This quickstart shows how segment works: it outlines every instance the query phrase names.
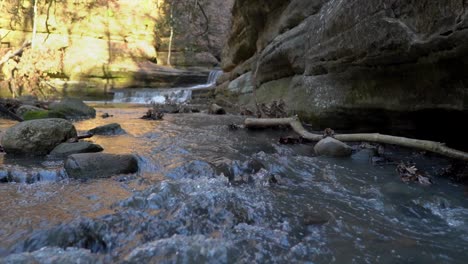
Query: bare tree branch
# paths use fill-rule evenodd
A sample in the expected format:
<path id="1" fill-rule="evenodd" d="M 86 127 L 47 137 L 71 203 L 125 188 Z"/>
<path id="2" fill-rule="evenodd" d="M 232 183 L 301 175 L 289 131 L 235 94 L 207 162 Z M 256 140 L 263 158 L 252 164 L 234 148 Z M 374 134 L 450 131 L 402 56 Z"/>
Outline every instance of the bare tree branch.
<path id="1" fill-rule="evenodd" d="M 444 143 L 393 136 L 374 133 L 362 133 L 358 134 L 347 134 L 335 135 L 334 138 L 341 141 L 350 142 L 360 142 L 362 141 L 396 145 L 411 148 L 437 153 L 448 157 L 468 161 L 468 153 L 447 147 Z M 245 128 L 263 128 L 281 126 L 289 126 L 297 133 L 304 138 L 313 141 L 319 141 L 323 139 L 323 135 L 314 134 L 307 131 L 296 116 L 291 118 L 259 119 L 249 118 L 245 120 Z"/>
<path id="2" fill-rule="evenodd" d="M 16 56 L 21 56 L 25 48 L 29 47 L 31 44 L 31 42 L 27 41 L 25 42 L 24 42 L 22 46 L 17 50 L 16 51 L 7 53 L 1 60 L 0 58 L 0 66 L 1 66 L 5 63 L 12 58 Z"/>

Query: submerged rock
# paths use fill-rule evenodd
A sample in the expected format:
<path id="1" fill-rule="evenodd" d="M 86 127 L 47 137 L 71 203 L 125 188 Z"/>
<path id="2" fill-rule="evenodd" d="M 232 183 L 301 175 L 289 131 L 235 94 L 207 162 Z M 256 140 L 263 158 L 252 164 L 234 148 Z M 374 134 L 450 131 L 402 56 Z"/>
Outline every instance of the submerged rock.
<path id="1" fill-rule="evenodd" d="M 56 156 L 68 156 L 73 154 L 86 153 L 90 153 L 99 152 L 103 151 L 103 148 L 99 145 L 84 141 L 80 141 L 82 142 L 70 143 L 63 143 L 59 145 L 52 150 L 50 154 Z"/>
<path id="2" fill-rule="evenodd" d="M 219 239 L 214 239 L 199 235 L 191 236 L 175 235 L 167 239 L 163 239 L 148 243 L 134 249 L 125 259 L 124 263 L 155 263 L 163 261 L 169 263 L 229 263 L 228 252 L 232 244 Z"/>
<path id="3" fill-rule="evenodd" d="M 97 127 L 92 129 L 87 132 L 88 133 L 95 135 L 119 135 L 126 134 L 126 131 L 121 128 L 120 124 L 114 123 L 110 123 L 112 124 L 109 124 Z"/>
<path id="4" fill-rule="evenodd" d="M 1 260 L 0 259 L 0 263 L 5 264 L 31 263 L 40 264 L 71 264 L 75 263 L 88 264 L 96 264 L 103 263 L 103 257 L 96 254 L 92 254 L 90 250 L 85 249 L 71 248 L 64 249 L 56 247 L 46 247 L 39 250 L 30 253 L 28 252 L 11 255 Z"/>
<path id="5" fill-rule="evenodd" d="M 4 148 L 5 152 L 9 154 L 46 155 L 61 143 L 69 139 L 77 136 L 76 130 L 72 123 L 63 119 L 52 118 L 48 119 L 45 119 L 26 121 L 20 123 L 8 129 L 5 133 L 1 140 L 1 144 Z"/>
<path id="6" fill-rule="evenodd" d="M 331 137 L 327 137 L 321 140 L 315 145 L 314 150 L 317 155 L 321 155 L 335 157 L 346 157 L 351 155 L 352 153 L 352 148 L 348 145 Z"/>
<path id="7" fill-rule="evenodd" d="M 134 173 L 138 171 L 138 162 L 134 155 L 119 155 L 103 153 L 84 153 L 82 154 L 74 154 L 69 156 L 65 162 L 65 169 L 70 177 L 79 179 L 102 178 L 107 178 L 116 175 Z"/>
<path id="8" fill-rule="evenodd" d="M 61 101 L 57 103 L 53 103 L 49 106 L 50 110 L 63 114 L 67 119 L 95 118 L 96 114 L 96 110 L 93 108 L 87 105 L 82 101 L 78 99 L 70 98 L 66 98 Z"/>

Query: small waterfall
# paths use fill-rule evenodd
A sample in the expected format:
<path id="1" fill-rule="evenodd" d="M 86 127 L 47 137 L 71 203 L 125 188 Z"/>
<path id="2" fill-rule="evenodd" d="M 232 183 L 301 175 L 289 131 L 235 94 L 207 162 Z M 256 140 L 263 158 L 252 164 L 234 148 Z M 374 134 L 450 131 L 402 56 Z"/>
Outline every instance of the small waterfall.
<path id="1" fill-rule="evenodd" d="M 208 85 L 215 85 L 217 80 L 223 73 L 223 71 L 219 70 L 212 70 L 209 74 L 207 82 Z"/>
<path id="2" fill-rule="evenodd" d="M 185 88 L 157 89 L 131 89 L 127 90 L 115 91 L 114 94 L 113 102 L 118 103 L 124 103 L 147 104 L 155 103 L 156 104 L 164 104 L 170 102 L 182 103 L 187 102 L 192 98 L 192 90 L 213 88 L 216 84 L 217 79 L 224 73 L 220 70 L 212 70 L 208 76 L 207 83 Z"/>
<path id="3" fill-rule="evenodd" d="M 152 103 L 159 104 L 164 104 L 168 102 L 172 102 L 181 103 L 185 102 L 191 99 L 192 91 L 188 89 L 143 89 L 145 90 L 137 89 L 133 89 L 135 90 L 118 91 L 114 93 L 114 97 L 113 102 L 120 103 L 150 104 Z"/>

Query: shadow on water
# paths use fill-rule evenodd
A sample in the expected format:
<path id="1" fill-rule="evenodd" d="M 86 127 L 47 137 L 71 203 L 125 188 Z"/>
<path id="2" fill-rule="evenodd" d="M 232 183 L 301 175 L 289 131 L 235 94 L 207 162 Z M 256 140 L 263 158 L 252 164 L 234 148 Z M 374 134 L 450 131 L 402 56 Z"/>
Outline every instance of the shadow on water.
<path id="1" fill-rule="evenodd" d="M 243 118 L 236 116 L 210 116 L 202 114 L 166 115 L 164 121 L 144 121 L 139 119 L 147 108 L 136 107 L 132 108 L 98 108 L 98 116 L 105 112 L 114 116 L 107 119 L 96 119 L 76 122 L 78 131 L 85 131 L 98 125 L 114 122 L 120 123 L 127 134 L 116 136 L 96 136 L 91 139 L 110 153 L 133 153 L 138 155 L 140 170 L 139 174 L 85 182 L 79 182 L 62 178 L 54 181 L 25 184 L 12 183 L 0 184 L 0 213 L 3 225 L 0 234 L 0 254 L 9 258 L 21 256 L 21 251 L 36 254 L 52 254 L 54 247 L 88 249 L 78 257 L 110 262 L 141 263 L 159 262 L 201 263 L 302 262 L 325 263 L 463 263 L 468 245 L 468 203 L 461 187 L 443 178 L 435 177 L 446 162 L 443 158 L 428 156 L 413 156 L 419 167 L 432 176 L 435 184 L 430 187 L 401 183 L 393 165 L 372 166 L 368 152 L 358 151 L 349 159 L 314 157 L 311 145 L 281 145 L 277 143 L 278 137 L 291 134 L 288 130 L 262 131 L 228 130 L 228 123 L 242 123 Z M 386 151 L 394 158 L 412 156 L 411 151 L 390 148 Z M 8 159 L 1 166 L 10 166 Z"/>

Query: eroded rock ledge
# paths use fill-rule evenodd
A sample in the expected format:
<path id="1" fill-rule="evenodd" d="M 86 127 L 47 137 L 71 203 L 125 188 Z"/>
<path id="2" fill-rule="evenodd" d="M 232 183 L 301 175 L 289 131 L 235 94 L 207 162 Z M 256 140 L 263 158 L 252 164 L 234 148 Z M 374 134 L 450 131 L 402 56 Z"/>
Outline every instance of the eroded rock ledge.
<path id="1" fill-rule="evenodd" d="M 462 137 L 466 133 L 455 127 L 449 119 L 467 119 L 468 76 L 466 70 L 468 63 L 468 15 L 466 0 L 450 0 L 442 2 L 427 0 L 418 1 L 380 0 L 372 1 L 362 0 L 348 1 L 326 0 L 277 0 L 268 2 L 236 0 L 233 12 L 233 26 L 228 44 L 223 53 L 223 68 L 227 73 L 221 80 L 218 90 L 228 90 L 239 95 L 238 100 L 241 104 L 252 104 L 251 87 L 257 87 L 256 93 L 258 101 L 267 103 L 280 98 L 285 100 L 290 112 L 300 114 L 302 119 L 312 121 L 319 128 L 375 130 L 417 134 L 424 130 L 431 129 L 431 138 L 438 139 L 446 138 L 446 132 L 451 130 L 452 138 Z"/>

